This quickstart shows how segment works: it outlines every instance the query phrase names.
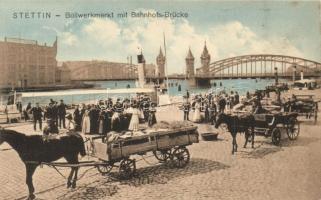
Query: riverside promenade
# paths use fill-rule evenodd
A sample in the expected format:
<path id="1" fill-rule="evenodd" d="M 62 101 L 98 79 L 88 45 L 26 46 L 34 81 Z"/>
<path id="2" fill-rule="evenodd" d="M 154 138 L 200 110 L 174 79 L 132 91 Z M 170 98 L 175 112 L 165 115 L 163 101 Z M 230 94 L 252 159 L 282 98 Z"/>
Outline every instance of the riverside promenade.
<path id="1" fill-rule="evenodd" d="M 320 118 L 316 124 L 311 121 L 304 120 L 301 124 L 300 134 L 297 140 L 291 141 L 284 136 L 279 147 L 272 145 L 271 139 L 260 136 L 255 137 L 255 148 L 242 148 L 244 141 L 244 135 L 238 134 L 237 139 L 239 146 L 238 151 L 235 155 L 231 155 L 231 137 L 229 133 L 220 133 L 217 141 L 201 141 L 188 147 L 191 157 L 190 163 L 183 169 L 170 168 L 165 165 L 159 164 L 155 158 L 146 158 L 147 163 L 143 161 L 137 163 L 137 175 L 130 180 L 123 181 L 116 179 L 117 169 L 113 169 L 110 175 L 102 176 L 96 169 L 84 168 L 79 169 L 79 179 L 76 189 L 66 189 L 66 180 L 53 169 L 47 166 L 38 167 L 34 175 L 34 183 L 37 199 L 106 199 L 110 200 L 131 199 L 193 199 L 264 200 L 274 199 L 291 200 L 321 200 L 321 123 Z M 27 187 L 25 183 L 25 167 L 14 150 L 5 143 L 0 146 L 0 182 L 1 186 L 0 193 L 0 199 L 25 199 L 27 192 Z M 157 117 L 158 121 L 164 120 L 168 121 L 179 120 L 183 118 L 183 113 L 175 106 L 168 106 L 157 110 Z M 31 123 L 21 123 L 17 124 L 8 124 L 4 126 L 27 134 L 41 134 L 41 132 L 34 132 Z M 65 177 L 69 173 L 69 169 L 61 168 L 61 172 Z M 313 92 L 320 98 L 321 94 L 320 89 Z M 82 162 L 91 158 L 83 157 Z M 296 93 L 299 91 L 291 91 L 287 94 Z M 142 158 L 137 155 L 137 159 Z"/>

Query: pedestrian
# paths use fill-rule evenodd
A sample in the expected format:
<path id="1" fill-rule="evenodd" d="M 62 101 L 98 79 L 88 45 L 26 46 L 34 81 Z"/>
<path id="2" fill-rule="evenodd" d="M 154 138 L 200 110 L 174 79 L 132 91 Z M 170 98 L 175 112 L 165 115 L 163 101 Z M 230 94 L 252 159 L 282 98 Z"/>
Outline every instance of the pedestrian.
<path id="1" fill-rule="evenodd" d="M 239 99 L 239 95 L 237 91 L 235 93 L 234 100 L 234 102 L 235 100 L 234 105 L 236 105 L 240 103 Z"/>
<path id="2" fill-rule="evenodd" d="M 26 107 L 24 111 L 23 112 L 25 121 L 28 121 L 30 119 L 29 114 L 32 108 L 31 103 L 29 102 Z"/>
<path id="3" fill-rule="evenodd" d="M 64 100 L 60 100 L 60 103 L 58 107 L 58 116 L 59 124 L 59 128 L 64 127 L 62 128 L 66 128 L 65 121 L 66 110 L 66 106 L 63 101 Z"/>
<path id="4" fill-rule="evenodd" d="M 204 103 L 204 108 L 205 122 L 209 122 L 210 121 L 209 106 L 207 101 L 205 102 Z"/>
<path id="5" fill-rule="evenodd" d="M 36 130 L 36 125 L 38 121 L 39 124 L 39 129 L 42 130 L 42 121 L 43 113 L 42 115 L 43 111 L 42 109 L 39 105 L 39 103 L 36 103 L 36 106 L 31 109 L 31 111 L 33 115 L 34 127 L 35 132 Z"/>
<path id="6" fill-rule="evenodd" d="M 82 133 L 85 134 L 89 134 L 90 132 L 90 117 L 89 115 L 90 111 L 90 107 L 88 104 L 88 106 L 84 113 L 82 121 Z"/>
<path id="7" fill-rule="evenodd" d="M 153 127 L 151 126 L 157 123 L 155 112 L 156 114 L 156 110 L 154 102 L 153 104 L 152 102 L 151 107 L 149 110 L 148 123 L 149 128 L 150 127 Z"/>
<path id="8" fill-rule="evenodd" d="M 186 98 L 189 99 L 190 95 L 189 91 L 187 89 L 186 91 Z"/>
<path id="9" fill-rule="evenodd" d="M 183 105 L 184 119 L 184 120 L 188 120 L 189 122 L 189 114 L 191 106 L 190 102 L 189 102 L 187 97 L 185 95 L 185 101 Z"/>
<path id="10" fill-rule="evenodd" d="M 58 127 L 58 102 L 54 101 L 51 99 L 52 107 L 52 118 L 57 127 Z"/>
<path id="11" fill-rule="evenodd" d="M 212 124 L 213 126 L 216 121 L 217 107 L 214 101 L 215 100 L 211 101 L 211 102 L 209 106 L 209 115 L 211 124 Z"/>
<path id="12" fill-rule="evenodd" d="M 73 129 L 75 129 L 75 121 L 73 119 L 73 115 L 71 113 L 67 113 L 65 117 L 68 121 L 67 122 L 67 126 L 66 126 L 68 130 L 71 130 L 72 128 L 71 124 L 72 126 L 73 124 Z"/>
<path id="13" fill-rule="evenodd" d="M 81 124 L 82 118 L 81 111 L 79 109 L 79 105 L 77 105 L 73 113 L 73 118 L 75 122 L 75 131 L 81 131 Z"/>
<path id="14" fill-rule="evenodd" d="M 226 105 L 226 101 L 224 97 L 222 95 L 219 100 L 219 111 L 220 113 L 224 113 L 224 112 Z"/>
<path id="15" fill-rule="evenodd" d="M 139 129 L 139 119 L 140 113 L 139 109 L 138 109 L 136 104 L 133 104 L 132 108 L 130 112 L 132 114 L 130 122 L 129 127 L 128 129 L 132 131 L 138 131 Z"/>
<path id="16" fill-rule="evenodd" d="M 105 122 L 105 111 L 101 111 L 99 115 L 98 122 L 99 125 L 98 132 L 100 135 L 105 135 L 105 126 L 104 128 Z"/>
<path id="17" fill-rule="evenodd" d="M 201 106 L 200 99 L 197 99 L 196 103 L 195 104 L 195 108 L 193 118 L 193 122 L 196 122 L 197 123 L 201 121 L 201 111 L 200 113 Z"/>

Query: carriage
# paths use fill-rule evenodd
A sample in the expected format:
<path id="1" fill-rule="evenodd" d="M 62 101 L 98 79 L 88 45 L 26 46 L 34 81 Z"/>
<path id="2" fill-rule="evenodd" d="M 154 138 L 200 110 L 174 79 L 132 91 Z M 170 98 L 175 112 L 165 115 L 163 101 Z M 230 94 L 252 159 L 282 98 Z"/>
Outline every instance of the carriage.
<path id="1" fill-rule="evenodd" d="M 114 166 L 119 168 L 119 174 L 121 178 L 130 178 L 135 173 L 136 167 L 136 160 L 131 158 L 135 155 L 143 155 L 149 152 L 152 152 L 156 159 L 162 162 L 171 163 L 171 165 L 178 168 L 182 168 L 186 166 L 190 159 L 190 154 L 186 146 L 199 142 L 198 136 L 199 137 L 196 126 L 189 126 L 176 129 L 168 129 L 150 130 L 145 134 L 134 136 L 124 137 L 120 136 L 117 140 L 109 141 L 101 136 L 95 137 L 91 137 L 90 142 L 92 149 L 91 155 L 100 161 L 95 165 L 101 174 L 108 174 Z"/>
<path id="2" fill-rule="evenodd" d="M 254 131 L 256 135 L 261 135 L 267 137 L 271 137 L 273 145 L 279 145 L 281 140 L 282 135 L 282 131 L 285 131 L 288 136 L 289 140 L 296 140 L 299 134 L 300 130 L 300 125 L 297 119 L 298 113 L 286 113 L 281 112 L 277 113 L 274 113 L 254 114 L 255 124 Z"/>
<path id="3" fill-rule="evenodd" d="M 293 98 L 294 100 L 292 104 L 291 109 L 294 113 L 295 112 L 299 113 L 299 116 L 304 116 L 308 119 L 309 119 L 313 118 L 315 122 L 317 121 L 318 111 L 318 101 L 316 100 L 314 95 L 293 95 Z"/>

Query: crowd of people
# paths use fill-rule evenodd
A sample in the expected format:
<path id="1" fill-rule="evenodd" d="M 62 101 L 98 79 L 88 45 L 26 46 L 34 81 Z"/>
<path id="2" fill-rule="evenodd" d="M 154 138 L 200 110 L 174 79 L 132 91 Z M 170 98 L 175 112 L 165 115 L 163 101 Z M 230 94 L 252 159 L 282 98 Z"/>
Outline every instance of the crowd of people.
<path id="1" fill-rule="evenodd" d="M 226 108 L 234 108 L 232 107 L 240 102 L 240 97 L 237 91 L 233 91 L 229 94 L 223 91 L 218 94 L 211 93 L 207 93 L 203 95 L 201 94 L 196 95 L 190 98 L 188 90 L 186 94 L 184 97 L 184 102 L 182 106 L 182 107 L 184 114 L 184 120 L 190 120 L 194 122 L 198 123 L 202 121 L 205 122 L 209 122 L 213 123 L 213 120 L 215 120 L 215 115 L 219 112 L 224 112 Z M 194 111 L 191 119 L 189 119 L 189 114 L 191 110 Z M 200 114 L 204 111 L 204 117 Z"/>
<path id="2" fill-rule="evenodd" d="M 147 95 L 139 95 L 135 98 L 130 99 L 126 98 L 122 100 L 118 99 L 114 102 L 110 97 L 106 100 L 101 100 L 96 104 L 84 104 L 76 105 L 74 109 L 66 110 L 69 108 L 61 99 L 59 104 L 51 98 L 48 105 L 41 107 L 38 102 L 33 108 L 30 102 L 24 111 L 25 120 L 31 119 L 31 113 L 35 132 L 37 129 L 37 124 L 39 124 L 39 129 L 44 131 L 42 132 L 47 135 L 51 133 L 59 133 L 59 129 L 73 129 L 84 134 L 105 134 L 111 131 L 116 131 L 118 132 L 126 130 L 135 131 L 139 131 L 139 123 L 147 122 L 148 126 L 151 126 L 156 123 L 156 106 Z M 46 128 L 42 129 L 42 123 L 45 119 L 47 123 Z"/>
<path id="3" fill-rule="evenodd" d="M 203 94 L 198 94 L 192 97 L 191 98 L 188 90 L 184 97 L 184 101 L 182 105 L 182 109 L 184 113 L 184 120 L 189 120 L 196 123 L 204 122 L 207 123 L 209 122 L 213 124 L 215 123 L 215 116 L 219 113 L 223 113 L 227 110 L 230 112 L 240 111 L 246 107 L 250 107 L 252 109 L 248 111 L 254 114 L 268 113 L 262 104 L 262 99 L 266 98 L 269 99 L 270 97 L 270 92 L 266 90 L 257 90 L 253 93 L 248 92 L 241 98 L 237 91 L 230 91 L 229 93 L 225 91 L 220 91 L 219 93 L 215 93 L 211 92 Z M 281 93 L 279 90 L 275 90 L 276 98 L 272 103 L 277 106 L 285 112 L 290 112 L 296 100 L 294 97 L 286 99 L 281 99 Z M 191 116 L 190 120 L 190 111 L 193 111 Z"/>

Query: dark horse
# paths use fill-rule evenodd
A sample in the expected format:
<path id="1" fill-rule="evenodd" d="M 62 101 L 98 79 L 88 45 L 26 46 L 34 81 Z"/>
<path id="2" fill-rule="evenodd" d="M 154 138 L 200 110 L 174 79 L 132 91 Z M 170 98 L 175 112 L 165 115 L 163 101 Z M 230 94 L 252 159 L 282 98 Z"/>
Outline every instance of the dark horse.
<path id="1" fill-rule="evenodd" d="M 223 113 L 219 113 L 221 114 L 218 114 L 215 126 L 215 128 L 218 128 L 220 124 L 224 123 L 227 124 L 228 131 L 231 133 L 233 139 L 232 144 L 232 154 L 237 151 L 236 133 L 240 132 L 244 132 L 245 134 L 245 141 L 244 148 L 246 148 L 247 143 L 250 136 L 253 138 L 251 138 L 252 144 L 252 148 L 254 148 L 254 128 L 255 120 L 253 115 L 234 116 L 228 115 Z"/>
<path id="2" fill-rule="evenodd" d="M 35 135 L 27 136 L 24 134 L 11 130 L 7 130 L 2 128 L 0 131 L 0 146 L 3 142 L 7 142 L 14 150 L 16 150 L 19 156 L 24 163 L 26 168 L 26 184 L 28 185 L 29 193 L 28 199 L 35 199 L 34 191 L 35 191 L 32 180 L 32 177 L 37 167 L 43 162 L 51 162 L 59 159 L 63 157 L 71 164 L 78 164 L 78 153 L 82 156 L 86 155 L 85 149 L 84 142 L 81 136 L 77 134 L 64 135 L 57 139 L 51 139 L 47 141 L 44 141 L 41 135 Z M 71 171 L 69 175 L 67 183 L 67 187 L 71 187 L 75 188 L 77 179 L 78 167 L 72 167 Z M 73 174 L 74 176 L 72 181 Z"/>

